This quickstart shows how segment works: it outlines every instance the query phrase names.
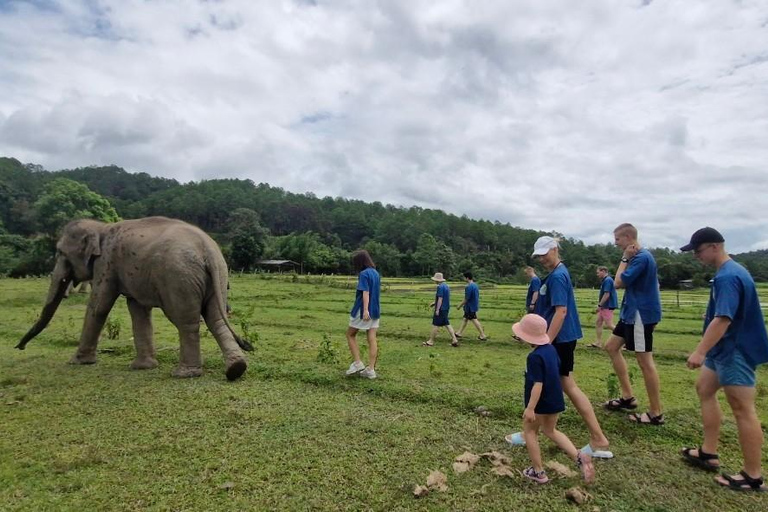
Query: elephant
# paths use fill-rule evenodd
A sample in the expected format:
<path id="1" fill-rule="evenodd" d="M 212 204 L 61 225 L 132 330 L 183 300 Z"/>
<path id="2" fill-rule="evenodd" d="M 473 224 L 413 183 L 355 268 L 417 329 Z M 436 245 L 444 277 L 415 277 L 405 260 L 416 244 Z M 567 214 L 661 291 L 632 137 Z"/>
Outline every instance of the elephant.
<path id="1" fill-rule="evenodd" d="M 158 366 L 153 339 L 151 308 L 159 307 L 178 330 L 180 339 L 180 355 L 178 367 L 173 371 L 173 377 L 196 377 L 203 374 L 199 332 L 201 315 L 219 345 L 224 357 L 226 378 L 231 381 L 240 378 L 248 367 L 242 350 L 253 350 L 252 344 L 238 336 L 229 324 L 225 310 L 228 279 L 227 265 L 217 244 L 201 229 L 179 220 L 162 217 L 149 217 L 106 224 L 90 219 L 74 220 L 64 227 L 56 246 L 57 256 L 45 305 L 39 318 L 15 347 L 21 350 L 50 323 L 70 284 L 90 281 L 92 287 L 78 348 L 70 364 L 94 364 L 100 333 L 115 302 L 120 295 L 125 295 L 132 323 L 136 356 L 131 365 L 131 369 L 150 369 Z"/>

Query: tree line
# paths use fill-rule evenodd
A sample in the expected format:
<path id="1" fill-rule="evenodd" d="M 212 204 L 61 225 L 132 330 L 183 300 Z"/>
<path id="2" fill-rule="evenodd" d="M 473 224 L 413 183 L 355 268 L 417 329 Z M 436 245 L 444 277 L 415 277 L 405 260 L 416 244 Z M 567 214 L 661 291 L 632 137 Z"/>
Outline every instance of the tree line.
<path id="1" fill-rule="evenodd" d="M 524 283 L 523 267 L 536 264 L 530 258 L 532 243 L 544 232 L 417 207 L 403 207 L 332 197 L 317 198 L 313 193 L 297 194 L 267 184 L 237 179 L 220 179 L 184 183 L 143 173 L 130 173 L 116 166 L 90 167 L 52 172 L 11 158 L 0 158 L 0 274 L 15 277 L 47 274 L 52 267 L 57 231 L 71 219 L 86 217 L 109 221 L 159 215 L 185 220 L 202 228 L 218 241 L 233 271 L 253 271 L 259 259 L 277 258 L 295 261 L 308 273 L 350 273 L 350 253 L 359 248 L 367 248 L 384 276 L 424 276 L 440 271 L 452 278 L 469 269 L 481 280 Z M 561 253 L 576 286 L 598 286 L 595 269 L 599 264 L 614 268 L 621 252 L 611 244 L 587 245 L 573 238 L 563 237 Z M 664 248 L 652 250 L 658 262 L 661 286 L 674 289 L 681 280 L 692 279 L 696 285 L 705 286 L 713 273 L 688 256 Z M 738 256 L 757 280 L 768 281 L 768 250 Z"/>

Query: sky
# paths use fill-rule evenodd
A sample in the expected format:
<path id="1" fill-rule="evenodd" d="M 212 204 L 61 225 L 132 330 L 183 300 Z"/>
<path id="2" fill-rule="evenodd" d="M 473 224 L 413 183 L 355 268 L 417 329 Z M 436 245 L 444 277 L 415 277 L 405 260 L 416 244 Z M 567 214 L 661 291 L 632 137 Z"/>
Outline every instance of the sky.
<path id="1" fill-rule="evenodd" d="M 697 228 L 710 224 L 722 232 L 732 253 L 768 248 L 768 3 L 763 0 L 589 0 L 465 0 L 155 0 L 0 0 L 0 154 L 52 170 L 110 164 L 184 182 L 218 178 L 245 178 L 297 192 L 435 209 L 575 237 L 589 244 L 612 242 L 612 229 L 629 221 L 639 228 L 641 244 L 679 248 Z"/>

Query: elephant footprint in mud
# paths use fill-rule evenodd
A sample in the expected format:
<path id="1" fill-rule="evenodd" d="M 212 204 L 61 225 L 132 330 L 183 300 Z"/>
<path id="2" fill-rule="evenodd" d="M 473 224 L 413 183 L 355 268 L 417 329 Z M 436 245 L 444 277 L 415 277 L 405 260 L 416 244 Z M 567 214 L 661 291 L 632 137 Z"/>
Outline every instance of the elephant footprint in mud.
<path id="1" fill-rule="evenodd" d="M 180 356 L 178 368 L 172 373 L 176 377 L 195 377 L 203 374 L 199 332 L 201 315 L 219 345 L 224 357 L 227 379 L 236 380 L 245 372 L 247 365 L 242 349 L 252 350 L 250 343 L 239 338 L 227 320 L 225 311 L 228 274 L 226 263 L 217 244 L 200 229 L 181 221 L 162 217 L 151 217 L 107 224 L 92 220 L 73 221 L 66 226 L 57 244 L 57 257 L 46 302 L 40 317 L 15 348 L 22 349 L 48 325 L 71 283 L 91 281 L 92 289 L 77 352 L 69 362 L 76 364 L 92 364 L 96 362 L 96 349 L 101 331 L 116 300 L 121 295 L 126 296 L 133 327 L 136 356 L 130 367 L 134 369 L 155 368 L 158 364 L 156 360 L 151 315 L 152 308 L 159 307 L 180 332 Z"/>

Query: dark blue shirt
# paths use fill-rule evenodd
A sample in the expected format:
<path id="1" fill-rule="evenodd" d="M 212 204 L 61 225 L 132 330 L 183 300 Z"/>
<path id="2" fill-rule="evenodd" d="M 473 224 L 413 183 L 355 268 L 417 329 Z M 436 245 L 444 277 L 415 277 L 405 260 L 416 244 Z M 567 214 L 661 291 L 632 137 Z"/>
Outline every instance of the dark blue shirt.
<path id="1" fill-rule="evenodd" d="M 608 300 L 603 304 L 603 309 L 610 309 L 612 310 L 618 308 L 618 303 L 617 294 L 614 281 L 612 277 L 607 276 L 602 280 L 598 300 L 598 302 L 601 301 L 603 296 L 606 292 L 610 294 Z"/>
<path id="2" fill-rule="evenodd" d="M 541 286 L 541 280 L 537 275 L 531 278 L 528 290 L 526 300 L 526 311 L 530 306 L 533 294 L 539 291 Z"/>
<path id="3" fill-rule="evenodd" d="M 444 298 L 440 307 L 440 311 L 445 311 L 449 310 L 450 306 L 450 290 L 448 286 L 444 281 L 438 285 L 436 292 L 435 299 L 435 308 L 437 308 L 437 302 L 440 297 Z"/>
<path id="4" fill-rule="evenodd" d="M 719 268 L 714 278 L 710 293 L 710 297 L 705 317 L 704 331 L 714 317 L 727 317 L 732 321 L 726 332 L 719 342 L 706 353 L 708 357 L 719 360 L 727 360 L 731 358 L 735 350 L 740 351 L 747 360 L 756 366 L 768 361 L 768 335 L 754 282 L 748 271 L 736 261 L 729 260 Z"/>
<path id="5" fill-rule="evenodd" d="M 471 312 L 477 312 L 479 309 L 479 288 L 477 284 L 471 281 L 465 288 L 465 300 L 464 311 Z"/>
<path id="6" fill-rule="evenodd" d="M 353 317 L 363 318 L 363 291 L 369 291 L 369 311 L 371 319 L 376 319 L 380 318 L 380 277 L 378 273 L 374 268 L 368 267 L 359 273 L 355 302 L 350 315 Z"/>
<path id="7" fill-rule="evenodd" d="M 562 326 L 554 342 L 555 343 L 571 342 L 582 338 L 582 332 L 575 300 L 574 292 L 569 273 L 565 266 L 561 261 L 542 282 L 534 312 L 545 318 L 549 327 L 551 323 L 557 306 L 565 306 L 567 310 Z"/>
<path id="8" fill-rule="evenodd" d="M 533 385 L 539 381 L 543 384 L 540 398 L 534 410 L 537 414 L 555 414 L 565 410 L 565 405 L 559 371 L 560 363 L 556 349 L 550 344 L 538 346 L 528 354 L 526 367 L 524 401 L 526 408 L 529 403 Z"/>
<path id="9" fill-rule="evenodd" d="M 631 259 L 621 276 L 621 280 L 625 289 L 620 314 L 620 320 L 626 324 L 634 325 L 636 313 L 639 313 L 642 323 L 646 325 L 658 323 L 661 319 L 662 315 L 656 263 L 651 253 L 645 249 L 641 250 Z"/>

